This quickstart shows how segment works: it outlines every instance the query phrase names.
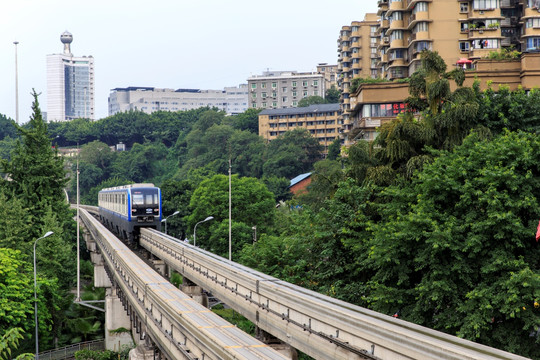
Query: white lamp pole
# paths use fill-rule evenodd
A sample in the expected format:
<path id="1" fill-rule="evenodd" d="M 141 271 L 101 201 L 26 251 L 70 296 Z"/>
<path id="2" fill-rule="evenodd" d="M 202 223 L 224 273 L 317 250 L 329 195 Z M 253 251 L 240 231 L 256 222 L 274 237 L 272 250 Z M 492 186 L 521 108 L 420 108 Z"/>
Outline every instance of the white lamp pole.
<path id="1" fill-rule="evenodd" d="M 33 255 L 34 277 L 34 291 L 35 323 L 35 359 L 38 360 L 39 358 L 39 350 L 38 331 L 38 327 L 37 304 L 37 289 L 36 256 L 36 245 L 39 240 L 47 237 L 53 234 L 53 231 L 48 231 L 45 235 L 39 238 L 34 242 L 33 249 Z"/>
<path id="2" fill-rule="evenodd" d="M 21 125 L 19 123 L 19 109 L 18 90 L 18 66 L 17 49 L 17 45 L 20 43 L 17 41 L 12 42 L 15 46 L 15 78 L 16 106 L 16 121 L 17 125 Z"/>
<path id="3" fill-rule="evenodd" d="M 193 236 L 194 240 L 194 246 L 196 246 L 196 228 L 198 224 L 214 219 L 214 217 L 212 216 L 210 216 L 201 221 L 195 224 L 194 228 L 194 232 Z"/>
<path id="4" fill-rule="evenodd" d="M 164 219 L 161 221 L 165 223 L 165 234 L 167 234 L 167 220 L 168 218 L 176 215 L 179 214 L 179 211 L 175 211 L 174 213 L 168 216 Z"/>

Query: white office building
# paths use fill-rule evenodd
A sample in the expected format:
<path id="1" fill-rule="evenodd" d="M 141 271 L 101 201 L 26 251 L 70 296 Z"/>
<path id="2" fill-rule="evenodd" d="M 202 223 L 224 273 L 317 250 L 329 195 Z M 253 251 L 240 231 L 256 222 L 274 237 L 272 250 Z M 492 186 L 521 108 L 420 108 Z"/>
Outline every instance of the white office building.
<path id="1" fill-rule="evenodd" d="M 108 112 L 109 116 L 122 112 L 133 110 L 140 111 L 150 114 L 156 111 L 183 111 L 195 109 L 202 107 L 216 108 L 225 112 L 229 115 L 234 115 L 244 112 L 248 107 L 247 101 L 248 97 L 247 85 L 242 84 L 237 87 L 227 87 L 222 90 L 178 89 L 163 89 L 151 87 L 138 87 L 116 88 L 111 90 L 108 101 Z"/>
<path id="2" fill-rule="evenodd" d="M 95 101 L 94 95 L 95 91 L 94 78 L 94 60 L 92 56 L 75 57 L 71 52 L 70 45 L 73 40 L 73 36 L 67 31 L 61 35 L 60 39 L 64 46 L 64 50 L 62 54 L 55 54 L 47 55 L 47 121 L 67 121 L 79 118 L 86 118 L 94 120 L 95 116 Z"/>

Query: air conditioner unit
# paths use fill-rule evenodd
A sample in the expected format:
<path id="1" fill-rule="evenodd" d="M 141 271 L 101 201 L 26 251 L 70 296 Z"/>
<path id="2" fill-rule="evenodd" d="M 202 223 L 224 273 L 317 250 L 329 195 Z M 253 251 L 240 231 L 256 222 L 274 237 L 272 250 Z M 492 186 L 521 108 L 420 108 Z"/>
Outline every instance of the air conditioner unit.
<path id="1" fill-rule="evenodd" d="M 480 10 L 479 13 L 480 15 L 484 15 L 484 11 L 482 10 Z"/>

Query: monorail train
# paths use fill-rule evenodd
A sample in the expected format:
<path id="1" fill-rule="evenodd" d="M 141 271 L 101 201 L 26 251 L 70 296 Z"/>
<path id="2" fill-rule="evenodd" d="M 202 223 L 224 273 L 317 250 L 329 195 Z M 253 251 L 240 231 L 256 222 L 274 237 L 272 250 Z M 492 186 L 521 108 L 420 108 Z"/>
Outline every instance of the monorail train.
<path id="1" fill-rule="evenodd" d="M 101 222 L 115 233 L 122 239 L 132 242 L 138 238 L 140 227 L 149 227 L 161 230 L 162 209 L 161 196 L 161 190 L 152 184 L 132 184 L 123 186 L 102 189 L 98 195 L 99 214 Z"/>

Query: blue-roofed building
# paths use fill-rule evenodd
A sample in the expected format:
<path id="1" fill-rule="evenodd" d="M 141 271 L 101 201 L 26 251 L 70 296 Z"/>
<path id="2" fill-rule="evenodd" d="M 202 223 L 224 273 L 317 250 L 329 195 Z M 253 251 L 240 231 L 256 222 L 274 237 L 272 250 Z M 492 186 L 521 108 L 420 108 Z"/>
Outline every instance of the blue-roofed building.
<path id="1" fill-rule="evenodd" d="M 296 194 L 306 192 L 307 187 L 311 182 L 311 177 L 312 173 L 310 171 L 309 173 L 305 173 L 297 176 L 291 180 L 290 181 L 289 189 L 295 196 Z"/>

